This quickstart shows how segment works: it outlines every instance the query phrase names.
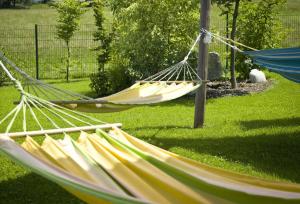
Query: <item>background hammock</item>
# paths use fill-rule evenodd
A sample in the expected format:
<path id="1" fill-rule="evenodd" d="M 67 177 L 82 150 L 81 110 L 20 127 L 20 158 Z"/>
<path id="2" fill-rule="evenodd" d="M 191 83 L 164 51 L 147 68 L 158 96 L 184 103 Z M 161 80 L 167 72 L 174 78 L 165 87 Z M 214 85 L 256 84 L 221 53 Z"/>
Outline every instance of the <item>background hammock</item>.
<path id="1" fill-rule="evenodd" d="M 267 68 L 271 71 L 277 73 L 290 80 L 295 82 L 300 83 L 300 48 L 286 48 L 282 49 L 273 49 L 257 51 L 245 51 L 244 53 L 249 56 L 253 59 L 253 63 L 260 65 Z"/>
<path id="2" fill-rule="evenodd" d="M 259 65 L 268 69 L 273 72 L 277 73 L 288 79 L 297 83 L 300 83 L 300 47 L 290 48 L 281 48 L 275 49 L 257 50 L 255 49 L 225 37 L 220 36 L 203 29 L 202 31 L 205 35 L 215 39 L 225 44 L 243 54 L 247 55 L 252 59 L 253 63 Z M 243 51 L 236 46 L 238 45 L 252 51 Z"/>
<path id="3" fill-rule="evenodd" d="M 173 203 L 265 203 L 300 203 L 300 186 L 295 184 L 272 182 L 225 171 L 207 166 L 164 150 L 131 136 L 117 127 L 121 124 L 108 124 L 87 115 L 62 107 L 30 94 L 25 91 L 20 83 L 7 72 L 21 94 L 21 101 L 12 111 L 0 121 L 0 125 L 8 125 L 5 133 L 0 134 L 0 151 L 18 163 L 30 168 L 34 172 L 58 184 L 82 200 L 88 203 Z M 12 138 L 26 136 L 21 145 Z M 36 142 L 32 136 L 43 137 L 42 145 Z M 32 131 L 30 128 L 34 122 L 40 129 Z M 15 120 L 19 117 L 23 120 L 23 124 L 15 124 Z M 12 128 L 17 129 L 21 125 L 22 132 L 11 132 Z M 74 140 L 68 133 L 76 134 L 78 139 Z M 86 133 L 89 129 L 93 133 Z M 55 134 L 51 138 L 49 134 Z"/>
<path id="4" fill-rule="evenodd" d="M 9 68 L 17 74 L 27 92 L 62 106 L 84 112 L 114 112 L 128 109 L 136 105 L 159 103 L 175 99 L 194 91 L 201 86 L 202 81 L 201 79 L 187 61 L 189 56 L 200 38 L 201 33 L 197 38 L 184 60 L 156 74 L 136 83 L 130 87 L 117 93 L 106 97 L 95 99 L 65 90 L 60 89 L 35 79 L 31 77 L 7 58 L 0 51 L 0 58 L 4 62 L 0 65 Z"/>

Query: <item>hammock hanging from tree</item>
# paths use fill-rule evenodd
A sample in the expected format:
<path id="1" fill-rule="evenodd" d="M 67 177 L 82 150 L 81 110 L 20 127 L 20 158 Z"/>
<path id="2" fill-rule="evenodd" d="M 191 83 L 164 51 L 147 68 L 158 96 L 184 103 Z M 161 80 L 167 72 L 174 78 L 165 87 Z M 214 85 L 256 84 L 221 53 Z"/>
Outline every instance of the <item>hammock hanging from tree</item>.
<path id="1" fill-rule="evenodd" d="M 252 59 L 253 63 L 259 65 L 268 69 L 273 72 L 277 73 L 288 79 L 297 83 L 300 83 L 300 47 L 288 48 L 269 49 L 265 50 L 257 50 L 255 49 L 232 40 L 228 38 L 223 37 L 203 29 L 202 32 L 206 35 L 219 41 L 227 45 L 241 53 L 247 55 Z M 243 51 L 236 46 L 241 46 L 251 51 Z"/>
<path id="2" fill-rule="evenodd" d="M 26 92 L 19 81 L 12 76 L 7 69 L 3 68 L 21 94 L 21 101 L 15 108 L 0 121 L 2 127 L 7 124 L 6 131 L 0 135 L 0 151 L 18 163 L 30 168 L 34 172 L 56 183 L 85 202 L 93 204 L 102 203 L 168 203 L 172 204 L 181 203 L 257 203 L 281 203 L 300 203 L 300 186 L 296 184 L 276 182 L 271 182 L 210 167 L 159 148 L 136 138 L 119 129 L 120 124 L 108 124 L 89 116 L 57 105 Z M 23 119 L 21 132 L 11 132 L 12 129 L 17 130 L 15 119 Z M 37 143 L 32 136 L 45 136 L 42 144 Z M 26 136 L 24 142 L 20 145 L 12 138 Z M 78 139 L 74 140 L 68 133 L 79 133 Z M 50 137 L 51 134 L 62 135 L 65 139 L 54 139 L 58 136 Z M 39 130 L 31 131 L 35 122 Z M 90 130 L 94 133 L 86 133 Z"/>
<path id="3" fill-rule="evenodd" d="M 36 96 L 41 97 L 54 103 L 72 109 L 84 112 L 114 112 L 128 109 L 136 105 L 161 103 L 167 101 L 175 99 L 194 91 L 201 86 L 202 81 L 193 68 L 189 65 L 188 60 L 189 56 L 199 40 L 201 36 L 201 33 L 197 38 L 184 60 L 156 74 L 136 83 L 127 89 L 106 97 L 95 99 L 75 93 L 61 89 L 55 87 L 35 79 L 30 76 L 19 68 L 11 61 L 0 52 L 0 57 L 4 63 L 21 76 L 25 89 L 32 94 Z M 5 66 L 2 62 L 0 66 Z"/>
<path id="4" fill-rule="evenodd" d="M 290 80 L 295 82 L 300 83 L 300 48 L 284 48 L 280 49 L 274 49 L 255 51 L 245 51 L 244 53 L 252 58 L 254 63 L 267 68 L 273 72 L 277 73 Z"/>

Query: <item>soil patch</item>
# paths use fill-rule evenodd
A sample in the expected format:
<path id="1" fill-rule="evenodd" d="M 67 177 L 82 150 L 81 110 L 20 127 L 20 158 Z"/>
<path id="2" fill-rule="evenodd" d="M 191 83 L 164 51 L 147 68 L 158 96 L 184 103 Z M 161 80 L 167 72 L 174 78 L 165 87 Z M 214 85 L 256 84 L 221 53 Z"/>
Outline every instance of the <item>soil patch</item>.
<path id="1" fill-rule="evenodd" d="M 238 87 L 236 89 L 232 89 L 231 87 L 231 83 L 228 81 L 216 81 L 208 82 L 207 85 L 207 98 L 215 98 L 227 96 L 239 96 L 246 95 L 252 93 L 256 93 L 261 92 L 265 90 L 270 87 L 273 83 L 273 80 L 268 80 L 267 82 L 263 83 L 250 83 L 247 81 L 238 83 Z"/>

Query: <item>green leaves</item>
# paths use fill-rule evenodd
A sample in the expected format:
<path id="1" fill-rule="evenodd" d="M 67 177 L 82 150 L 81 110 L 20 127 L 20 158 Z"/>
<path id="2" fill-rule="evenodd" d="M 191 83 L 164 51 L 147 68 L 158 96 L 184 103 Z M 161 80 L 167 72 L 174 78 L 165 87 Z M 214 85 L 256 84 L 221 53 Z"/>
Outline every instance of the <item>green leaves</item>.
<path id="1" fill-rule="evenodd" d="M 138 1 L 126 1 L 121 3 L 111 0 L 110 4 L 113 8 L 117 24 L 115 25 L 116 33 L 116 39 L 112 44 L 112 49 L 117 51 L 115 53 L 123 58 L 129 59 L 130 69 L 134 70 L 137 76 L 144 77 L 154 74 L 176 61 L 180 61 L 185 55 L 188 50 L 193 38 L 197 35 L 199 28 L 198 23 L 199 19 L 197 14 L 199 9 L 198 2 L 188 0 L 180 1 L 171 0 L 155 1 L 140 0 Z"/>
<path id="2" fill-rule="evenodd" d="M 69 44 L 71 38 L 74 34 L 75 31 L 78 30 L 79 26 L 79 21 L 80 17 L 84 12 L 83 8 L 88 4 L 84 3 L 79 2 L 81 1 L 76 0 L 60 0 L 62 1 L 58 1 L 52 5 L 57 11 L 59 15 L 57 20 L 59 24 L 56 26 L 57 30 L 57 36 L 65 42 L 67 47 L 67 57 L 66 78 L 68 82 L 69 80 L 69 74 L 70 64 L 71 52 Z"/>
<path id="3" fill-rule="evenodd" d="M 78 29 L 79 21 L 80 16 L 84 13 L 83 7 L 87 4 L 83 3 L 80 3 L 80 1 L 72 0 L 64 0 L 60 1 L 57 1 L 57 2 L 53 4 L 53 6 L 57 11 L 59 15 L 57 20 L 59 24 L 57 26 L 57 36 L 62 39 L 68 44 L 75 31 Z"/>
<path id="4" fill-rule="evenodd" d="M 283 29 L 283 27 L 278 16 L 279 10 L 286 2 L 286 0 L 274 0 L 264 1 L 262 0 L 257 3 L 245 3 L 241 5 L 240 11 L 240 15 L 238 21 L 238 31 L 237 33 L 238 41 L 256 49 L 263 49 L 279 47 L 281 42 L 284 38 L 287 31 Z M 251 68 L 255 68 L 253 64 L 250 66 L 244 63 L 246 57 L 238 54 L 237 63 L 237 69 L 240 73 L 242 78 L 246 78 L 249 73 Z"/>

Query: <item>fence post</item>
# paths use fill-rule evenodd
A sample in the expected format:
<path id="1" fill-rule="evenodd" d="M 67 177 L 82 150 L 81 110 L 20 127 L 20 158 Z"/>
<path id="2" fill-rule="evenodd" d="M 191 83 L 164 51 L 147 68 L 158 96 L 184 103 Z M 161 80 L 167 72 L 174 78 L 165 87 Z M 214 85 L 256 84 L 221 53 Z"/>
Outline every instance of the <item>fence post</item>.
<path id="1" fill-rule="evenodd" d="M 38 44 L 38 26 L 39 25 L 35 24 L 35 55 L 36 71 L 36 78 L 38 81 L 39 77 L 39 59 Z"/>

